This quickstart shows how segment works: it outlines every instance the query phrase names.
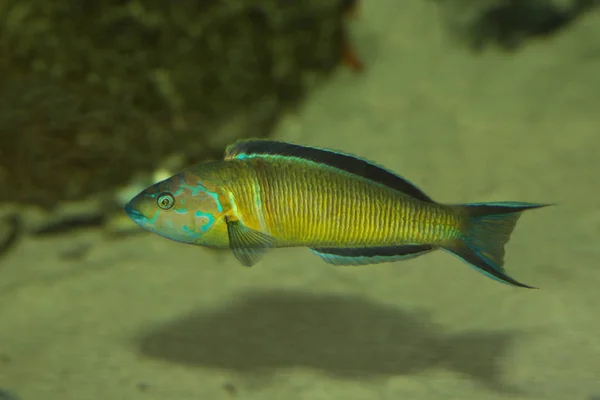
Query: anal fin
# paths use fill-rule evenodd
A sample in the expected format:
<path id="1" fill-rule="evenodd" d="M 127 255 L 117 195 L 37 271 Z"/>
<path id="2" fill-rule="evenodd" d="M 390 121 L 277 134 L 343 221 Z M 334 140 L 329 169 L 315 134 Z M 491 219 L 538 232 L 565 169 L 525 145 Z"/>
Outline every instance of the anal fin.
<path id="1" fill-rule="evenodd" d="M 406 245 L 377 247 L 359 248 L 312 248 L 311 251 L 322 258 L 325 262 L 335 265 L 362 265 L 375 264 L 405 260 L 414 258 L 436 249 L 436 247 L 431 245 L 415 244 L 410 244 Z"/>

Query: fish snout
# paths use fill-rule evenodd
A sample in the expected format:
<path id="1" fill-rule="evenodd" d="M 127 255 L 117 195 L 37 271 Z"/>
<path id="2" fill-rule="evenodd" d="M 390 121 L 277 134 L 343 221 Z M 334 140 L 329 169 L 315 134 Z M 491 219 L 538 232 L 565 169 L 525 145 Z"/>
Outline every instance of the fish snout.
<path id="1" fill-rule="evenodd" d="M 138 210 L 133 203 L 133 201 L 130 201 L 125 207 L 124 209 L 126 213 L 132 220 L 136 222 L 140 222 L 145 219 L 144 215 L 139 211 Z"/>

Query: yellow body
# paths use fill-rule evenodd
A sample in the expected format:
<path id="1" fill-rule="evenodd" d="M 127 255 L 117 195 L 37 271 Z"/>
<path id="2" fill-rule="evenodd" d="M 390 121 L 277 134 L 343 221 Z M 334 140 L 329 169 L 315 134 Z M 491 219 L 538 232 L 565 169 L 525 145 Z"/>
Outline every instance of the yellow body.
<path id="1" fill-rule="evenodd" d="M 515 286 L 532 288 L 507 275 L 503 267 L 506 244 L 522 212 L 546 206 L 542 204 L 519 202 L 499 202 L 446 205 L 437 203 L 405 179 L 360 158 L 334 151 L 266 140 L 240 141 L 227 148 L 222 161 L 203 163 L 148 187 L 133 198 L 125 207 L 125 212 L 141 227 L 169 239 L 184 243 L 215 247 L 229 247 L 244 266 L 253 266 L 270 247 L 308 246 L 326 262 L 338 265 L 362 265 L 413 258 L 439 248 L 450 252 L 490 278 Z"/>
<path id="2" fill-rule="evenodd" d="M 223 215 L 239 220 L 247 227 L 267 234 L 275 238 L 277 247 L 305 246 L 310 247 L 363 247 L 426 243 L 440 246 L 459 236 L 461 223 L 460 216 L 454 207 L 417 200 L 386 186 L 337 169 L 308 161 L 291 158 L 249 158 L 235 159 L 212 163 L 209 169 L 205 163 L 187 172 L 203 177 L 203 181 L 219 191 L 219 198 L 223 207 Z M 222 217 L 216 223 L 212 232 L 202 240 L 204 245 L 228 246 L 226 221 Z"/>

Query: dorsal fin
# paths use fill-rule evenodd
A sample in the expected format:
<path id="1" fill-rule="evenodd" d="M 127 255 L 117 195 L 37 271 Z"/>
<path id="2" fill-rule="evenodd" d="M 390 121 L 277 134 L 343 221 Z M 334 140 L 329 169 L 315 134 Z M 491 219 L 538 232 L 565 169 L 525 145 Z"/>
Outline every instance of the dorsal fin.
<path id="1" fill-rule="evenodd" d="M 257 156 L 275 156 L 299 158 L 327 165 L 382 184 L 422 201 L 433 202 L 433 200 L 413 184 L 400 176 L 377 165 L 352 155 L 325 149 L 304 146 L 283 142 L 267 140 L 243 140 L 235 143 L 227 148 L 224 156 L 225 160 Z"/>

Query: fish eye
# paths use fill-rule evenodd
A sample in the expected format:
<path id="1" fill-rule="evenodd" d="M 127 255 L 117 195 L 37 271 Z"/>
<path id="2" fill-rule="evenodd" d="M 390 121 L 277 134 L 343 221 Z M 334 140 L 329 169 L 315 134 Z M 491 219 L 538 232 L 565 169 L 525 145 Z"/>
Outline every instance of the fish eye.
<path id="1" fill-rule="evenodd" d="M 172 194 L 168 192 L 165 192 L 160 194 L 157 198 L 157 204 L 160 209 L 165 210 L 169 210 L 174 206 L 175 202 L 175 200 Z"/>

